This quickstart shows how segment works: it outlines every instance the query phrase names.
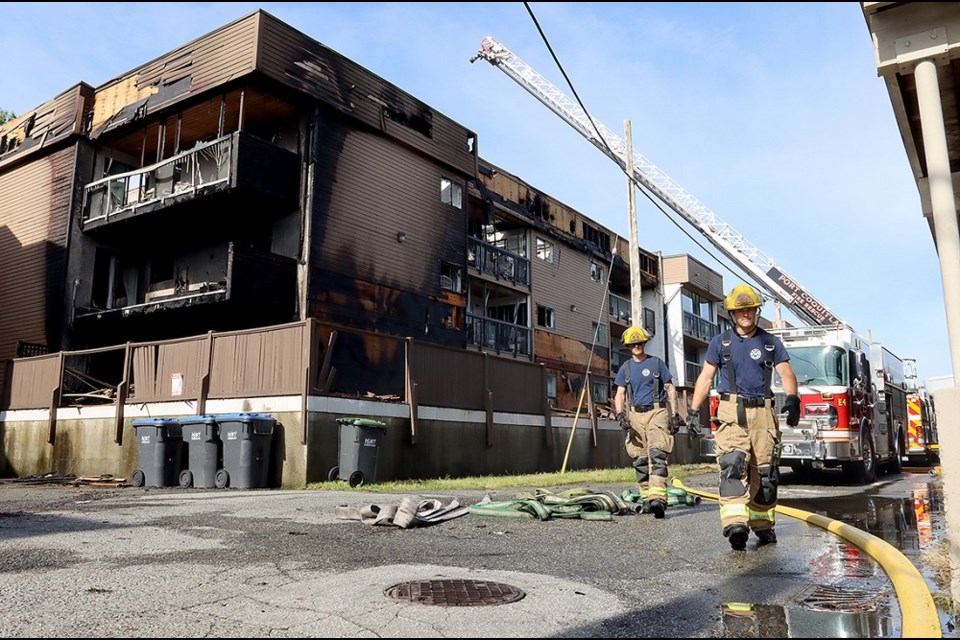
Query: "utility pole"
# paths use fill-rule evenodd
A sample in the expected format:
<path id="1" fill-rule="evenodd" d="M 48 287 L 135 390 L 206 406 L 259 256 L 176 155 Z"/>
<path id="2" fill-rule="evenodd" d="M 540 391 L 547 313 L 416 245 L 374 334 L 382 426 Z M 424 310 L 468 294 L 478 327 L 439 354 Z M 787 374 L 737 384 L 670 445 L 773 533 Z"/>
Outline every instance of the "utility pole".
<path id="1" fill-rule="evenodd" d="M 628 181 L 628 216 L 630 237 L 629 242 L 630 290 L 631 298 L 631 324 L 642 328 L 643 316 L 641 275 L 639 261 L 639 251 L 635 195 L 636 187 L 634 183 L 634 165 L 632 151 L 632 129 L 630 120 L 624 120 L 625 131 L 626 151 L 625 158 Z"/>

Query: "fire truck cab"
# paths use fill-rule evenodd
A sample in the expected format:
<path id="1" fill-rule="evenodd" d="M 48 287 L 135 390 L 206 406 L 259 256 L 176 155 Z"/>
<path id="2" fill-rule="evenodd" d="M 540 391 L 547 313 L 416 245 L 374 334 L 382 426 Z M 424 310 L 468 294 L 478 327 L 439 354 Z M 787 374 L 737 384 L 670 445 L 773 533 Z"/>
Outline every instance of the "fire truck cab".
<path id="1" fill-rule="evenodd" d="M 896 472 L 900 471 L 903 436 L 906 420 L 906 405 L 901 361 L 880 345 L 871 343 L 848 327 L 838 325 L 834 327 L 807 327 L 770 330 L 780 337 L 790 355 L 791 366 L 797 377 L 801 408 L 799 425 L 789 427 L 780 413 L 784 397 L 779 376 L 774 377 L 774 390 L 782 437 L 781 463 L 797 471 L 807 468 L 817 469 L 841 467 L 847 476 L 859 483 L 874 482 L 879 467 Z"/>

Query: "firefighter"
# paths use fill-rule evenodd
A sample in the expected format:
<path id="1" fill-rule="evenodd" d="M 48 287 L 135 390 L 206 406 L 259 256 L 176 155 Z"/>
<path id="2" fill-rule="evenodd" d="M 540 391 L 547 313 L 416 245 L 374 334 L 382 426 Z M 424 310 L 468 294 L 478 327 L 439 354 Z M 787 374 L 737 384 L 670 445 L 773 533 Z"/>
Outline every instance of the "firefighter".
<path id="1" fill-rule="evenodd" d="M 623 333 L 622 343 L 631 349 L 631 358 L 622 364 L 614 381 L 617 388 L 614 403 L 620 425 L 627 433 L 625 441 L 626 452 L 632 459 L 642 502 L 641 513 L 652 513 L 657 518 L 664 518 L 667 505 L 667 456 L 673 449 L 675 432 L 680 420 L 677 411 L 676 391 L 669 368 L 658 358 L 645 354 L 645 346 L 650 337 L 641 327 L 631 326 Z"/>
<path id="2" fill-rule="evenodd" d="M 716 417 L 715 452 L 720 467 L 719 482 L 719 498 L 722 532 L 734 550 L 744 550 L 751 528 L 756 535 L 760 546 L 777 542 L 774 517 L 779 479 L 779 445 L 781 436 L 772 393 L 772 371 L 779 373 L 786 396 L 782 410 L 789 426 L 796 426 L 799 420 L 800 402 L 797 392 L 797 380 L 789 362 L 789 355 L 781 340 L 756 325 L 762 301 L 758 293 L 748 285 L 740 284 L 732 289 L 725 299 L 725 306 L 735 326 L 713 337 L 708 346 L 702 370 L 696 382 L 686 423 L 699 425 L 699 408 L 707 399 L 714 376 L 719 369 L 718 389 L 719 403 Z"/>

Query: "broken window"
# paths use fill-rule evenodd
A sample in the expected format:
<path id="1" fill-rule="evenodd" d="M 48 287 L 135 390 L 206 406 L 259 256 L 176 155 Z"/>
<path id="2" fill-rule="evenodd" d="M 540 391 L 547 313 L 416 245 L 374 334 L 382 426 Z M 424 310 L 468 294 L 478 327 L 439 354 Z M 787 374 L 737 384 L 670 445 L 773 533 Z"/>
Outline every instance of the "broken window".
<path id="1" fill-rule="evenodd" d="M 548 263 L 554 263 L 554 244 L 537 236 L 536 241 L 536 254 L 538 258 Z"/>
<path id="2" fill-rule="evenodd" d="M 451 263 L 441 262 L 440 288 L 458 293 L 462 292 L 462 270 L 460 266 Z"/>
<path id="3" fill-rule="evenodd" d="M 554 309 L 543 305 L 537 305 L 537 325 L 551 329 L 556 329 L 555 318 L 556 314 Z"/>
<path id="4" fill-rule="evenodd" d="M 463 187 L 459 184 L 447 178 L 441 178 L 440 193 L 441 202 L 452 206 L 462 210 L 462 203 Z"/>

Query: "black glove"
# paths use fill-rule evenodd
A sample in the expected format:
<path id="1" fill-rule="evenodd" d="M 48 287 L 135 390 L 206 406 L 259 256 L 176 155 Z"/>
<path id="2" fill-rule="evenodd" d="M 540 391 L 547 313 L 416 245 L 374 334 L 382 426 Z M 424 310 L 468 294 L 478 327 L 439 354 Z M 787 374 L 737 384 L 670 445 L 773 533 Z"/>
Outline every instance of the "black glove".
<path id="1" fill-rule="evenodd" d="M 799 422 L 800 410 L 800 398 L 796 395 L 788 395 L 785 399 L 781 412 L 787 414 L 786 421 L 787 425 L 791 427 L 797 426 Z"/>
<path id="2" fill-rule="evenodd" d="M 686 422 L 689 433 L 697 437 L 702 436 L 702 428 L 700 422 L 700 411 L 689 407 Z"/>
<path id="3" fill-rule="evenodd" d="M 617 419 L 619 423 L 621 428 L 625 431 L 629 431 L 631 428 L 630 422 L 626 412 L 622 411 L 617 414 Z"/>
<path id="4" fill-rule="evenodd" d="M 676 434 L 678 430 L 681 421 L 678 413 L 674 413 L 669 419 L 668 426 L 669 424 L 669 433 L 672 435 Z"/>

